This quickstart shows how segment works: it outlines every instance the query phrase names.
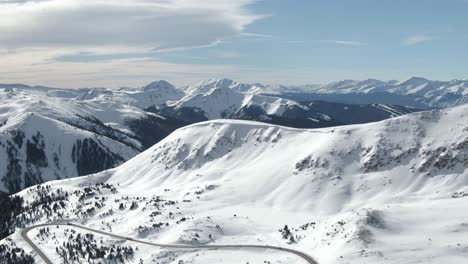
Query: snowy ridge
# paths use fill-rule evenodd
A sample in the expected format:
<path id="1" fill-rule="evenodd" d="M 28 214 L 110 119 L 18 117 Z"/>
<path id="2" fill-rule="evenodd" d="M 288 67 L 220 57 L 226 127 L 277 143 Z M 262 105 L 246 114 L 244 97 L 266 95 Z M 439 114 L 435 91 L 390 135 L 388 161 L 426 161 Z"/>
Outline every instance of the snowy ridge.
<path id="1" fill-rule="evenodd" d="M 147 173 L 147 168 L 141 168 L 142 172 L 132 169 L 127 170 L 135 171 L 134 178 L 127 179 L 133 183 L 140 181 L 144 183 L 155 180 L 154 175 L 161 179 L 178 181 L 178 179 L 191 180 L 188 174 L 202 174 L 211 167 L 218 168 L 229 166 L 224 173 L 217 175 L 223 178 L 236 177 L 240 182 L 239 174 L 249 178 L 249 171 L 262 171 L 261 175 L 255 176 L 264 180 L 276 178 L 264 168 L 272 168 L 272 173 L 287 176 L 293 174 L 311 177 L 324 176 L 326 181 L 332 180 L 341 175 L 359 175 L 363 173 L 377 173 L 406 168 L 410 174 L 417 175 L 423 174 L 427 176 L 427 181 L 432 181 L 431 177 L 449 172 L 455 174 L 463 173 L 465 165 L 468 161 L 468 156 L 465 152 L 468 137 L 462 132 L 467 130 L 468 107 L 463 107 L 444 112 L 428 112 L 392 119 L 378 123 L 307 131 L 274 126 L 252 122 L 228 120 L 210 121 L 189 126 L 178 130 L 150 150 L 119 168 L 125 173 L 127 167 L 142 164 L 150 164 L 151 173 Z M 306 192 L 303 197 L 299 196 L 300 190 L 291 190 L 290 194 L 300 200 L 305 200 L 313 194 L 313 189 L 309 189 L 312 193 Z M 278 178 L 278 183 L 272 182 L 270 186 L 281 186 L 288 178 Z M 113 180 L 123 183 L 125 179 L 117 172 Z M 291 202 L 293 197 L 284 197 L 284 201 Z M 259 193 L 251 193 L 258 199 Z M 308 189 L 299 185 L 295 187 Z M 272 193 L 272 189 L 264 193 Z M 147 185 L 149 189 L 155 187 Z M 297 147 L 303 145 L 304 149 Z M 276 166 L 285 167 L 281 169 Z"/>
<path id="2" fill-rule="evenodd" d="M 320 107 L 308 105 L 276 96 L 267 96 L 252 92 L 264 87 L 260 84 L 248 85 L 225 79 L 213 79 L 185 89 L 180 89 L 165 81 L 160 80 L 140 88 L 123 88 L 116 90 L 100 88 L 67 89 L 29 86 L 16 84 L 10 85 L 0 85 L 0 139 L 3 143 L 0 149 L 4 153 L 1 157 L 5 167 L 0 173 L 0 191 L 16 192 L 28 186 L 53 179 L 78 176 L 110 168 L 123 162 L 158 142 L 177 128 L 196 122 L 221 118 L 253 120 L 294 127 L 308 128 L 327 127 L 355 123 L 373 122 L 394 116 L 416 111 L 402 107 L 397 111 L 395 106 L 353 108 L 345 113 L 324 110 L 331 107 L 321 103 Z M 72 158 L 72 147 L 61 152 L 61 142 L 53 143 L 54 137 L 45 138 L 41 145 L 57 144 L 57 148 L 46 148 L 42 150 L 46 166 L 58 159 L 58 166 L 64 166 L 51 170 L 44 168 L 28 172 L 28 158 L 33 153 L 27 151 L 27 146 L 13 142 L 12 132 L 26 142 L 39 134 L 43 136 L 47 134 L 64 135 L 63 140 L 72 146 L 86 140 L 86 147 L 81 149 L 83 157 L 100 155 L 108 160 L 100 165 L 90 159 L 84 163 Z M 45 119 L 60 125 L 50 125 L 48 129 L 36 129 L 30 126 L 28 131 L 22 131 L 25 122 L 36 120 L 23 118 L 30 115 L 40 120 Z M 67 165 L 61 165 L 62 160 Z"/>
<path id="3" fill-rule="evenodd" d="M 261 84 L 249 84 L 237 82 L 233 80 L 227 79 L 209 79 L 193 86 L 189 86 L 184 88 L 187 95 L 205 94 L 209 92 L 213 89 L 220 88 L 228 88 L 236 92 L 243 93 L 251 93 L 266 87 Z"/>
<path id="4" fill-rule="evenodd" d="M 468 80 L 434 81 L 419 77 L 413 77 L 404 81 L 385 81 L 370 79 L 362 81 L 352 80 L 346 80 L 325 84 L 291 85 L 265 85 L 258 83 L 251 84 L 238 82 L 228 79 L 211 79 L 194 85 L 178 88 L 168 82 L 161 80 L 140 88 L 123 88 L 116 90 L 101 88 L 90 89 L 92 88 L 72 90 L 43 87 L 32 87 L 21 84 L 0 84 L 0 89 L 20 88 L 26 90 L 38 90 L 45 91 L 51 95 L 70 98 L 77 97 L 83 100 L 110 101 L 127 104 L 140 108 L 163 105 L 168 102 L 186 101 L 198 95 L 206 95 L 217 89 L 228 89 L 241 94 L 267 94 L 278 97 L 284 97 L 298 101 L 324 100 L 334 102 L 366 104 L 372 104 L 379 103 L 409 106 L 421 108 L 443 108 L 460 105 L 468 102 Z"/>
<path id="5" fill-rule="evenodd" d="M 362 81 L 352 80 L 345 80 L 327 84 L 307 85 L 269 85 L 240 83 L 229 79 L 212 79 L 193 86 L 183 88 L 187 95 L 193 96 L 199 94 L 208 94 L 212 89 L 221 88 L 227 88 L 237 92 L 249 94 L 268 94 L 278 96 L 286 96 L 295 100 L 299 97 L 290 97 L 290 95 L 299 94 L 309 95 L 307 100 L 323 100 L 348 103 L 359 103 L 364 104 L 383 103 L 409 106 L 422 108 L 442 108 L 460 105 L 468 102 L 468 80 L 434 81 L 419 77 L 413 77 L 404 81 L 383 81 L 374 79 L 370 79 Z M 391 97 L 388 102 L 381 99 L 389 94 Z"/>
<path id="6" fill-rule="evenodd" d="M 233 115 L 242 108 L 256 106 L 260 107 L 267 114 L 280 116 L 284 113 L 284 109 L 289 106 L 300 106 L 299 103 L 289 100 L 277 97 L 271 97 L 253 94 L 239 92 L 229 87 L 215 87 L 209 89 L 207 93 L 200 93 L 200 90 L 195 93 L 189 93 L 183 98 L 181 100 L 169 105 L 170 106 L 176 109 L 187 108 L 194 108 L 201 109 L 209 120 L 228 117 Z"/>
<path id="7" fill-rule="evenodd" d="M 141 109 L 112 100 L 103 100 L 98 101 L 77 99 L 77 95 L 83 92 L 79 90 L 64 90 L 58 89 L 29 87 L 11 88 L 0 89 L 0 159 L 0 191 L 7 192 L 16 192 L 26 187 L 51 180 L 89 174 L 111 168 L 126 161 L 158 141 L 178 127 L 185 124 L 170 124 L 171 121 L 153 114 L 147 113 Z M 144 129 L 160 128 L 160 131 L 154 131 L 149 135 Z M 166 132 L 161 126 L 167 126 Z"/>
<path id="8" fill-rule="evenodd" d="M 164 104 L 169 101 L 179 100 L 184 96 L 184 92 L 178 89 L 171 84 L 165 81 L 157 81 L 138 89 L 126 88 L 117 90 L 119 91 L 107 89 L 92 89 L 78 96 L 77 99 L 85 101 L 91 101 L 100 103 L 111 102 L 133 106 L 142 109 L 153 106 L 156 106 Z"/>
<path id="9" fill-rule="evenodd" d="M 296 87 L 296 89 L 280 89 L 272 92 L 276 94 L 289 93 L 296 93 L 315 94 L 315 96 L 323 99 L 320 95 L 325 96 L 336 95 L 334 100 L 344 101 L 354 101 L 358 103 L 378 103 L 379 98 L 371 96 L 378 95 L 385 98 L 385 94 L 395 96 L 393 104 L 407 105 L 419 107 L 431 107 L 442 108 L 460 105 L 468 102 L 468 80 L 434 81 L 419 77 L 413 77 L 405 81 L 400 82 L 392 81 L 383 81 L 371 79 L 363 81 L 348 80 L 321 85 L 308 85 Z M 264 93 L 269 93 L 273 91 L 267 89 Z M 355 97 L 361 95 L 362 99 Z M 399 99 L 400 103 L 396 103 Z"/>
<path id="10" fill-rule="evenodd" d="M 177 101 L 168 102 L 167 105 L 151 110 L 156 113 L 192 122 L 197 122 L 222 118 L 231 119 L 254 120 L 274 124 L 302 128 L 313 128 L 379 121 L 387 118 L 418 111 L 418 109 L 389 105 L 355 106 L 335 104 L 331 104 L 324 102 L 313 102 L 289 100 L 275 95 L 262 95 L 257 88 L 266 86 L 257 85 L 244 84 L 225 79 L 204 82 L 194 87 L 186 88 L 187 93 L 183 98 Z M 345 112 L 333 111 L 332 107 L 348 107 L 349 111 Z M 311 106 L 312 102 L 316 105 Z"/>
<path id="11" fill-rule="evenodd" d="M 309 130 L 289 128 L 248 121 L 222 120 L 208 121 L 179 129 L 153 147 L 115 169 L 95 175 L 71 180 L 53 182 L 50 187 L 35 187 L 19 193 L 29 205 L 38 200 L 42 193 L 69 193 L 62 206 L 46 218 L 39 215 L 33 222 L 38 223 L 62 218 L 77 217 L 76 221 L 96 229 L 117 230 L 120 234 L 165 243 L 208 244 L 264 244 L 288 246 L 309 253 L 321 263 L 461 263 L 466 259 L 468 246 L 466 222 L 468 215 L 464 209 L 468 198 L 468 105 L 451 109 L 418 113 L 369 124 Z M 150 256 L 144 252 L 137 255 L 150 263 L 152 257 L 164 262 L 181 261 L 195 263 L 205 263 L 221 260 L 225 263 L 253 262 L 290 263 L 303 263 L 287 256 L 238 254 L 230 255 L 225 252 L 179 252 L 169 254 L 162 251 Z M 55 259 L 60 259 L 53 247 L 42 244 Z M 61 241 L 67 237 L 57 230 L 52 232 Z M 42 209 L 31 209 L 38 216 Z"/>

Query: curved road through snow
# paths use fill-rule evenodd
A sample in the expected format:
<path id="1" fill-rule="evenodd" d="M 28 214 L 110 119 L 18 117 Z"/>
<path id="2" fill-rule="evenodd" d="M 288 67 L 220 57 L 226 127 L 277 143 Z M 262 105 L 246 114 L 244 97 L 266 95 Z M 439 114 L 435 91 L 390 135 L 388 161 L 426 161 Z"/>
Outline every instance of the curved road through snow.
<path id="1" fill-rule="evenodd" d="M 309 264 L 319 264 L 314 258 L 303 252 L 293 249 L 274 246 L 262 245 L 202 245 L 196 246 L 176 244 L 163 244 L 140 240 L 103 231 L 93 229 L 83 226 L 71 223 L 58 223 L 56 224 L 43 224 L 30 227 L 26 228 L 21 231 L 21 236 L 33 249 L 43 260 L 47 264 L 54 264 L 44 252 L 28 237 L 28 233 L 32 230 L 38 228 L 44 227 L 63 226 L 72 226 L 81 229 L 111 237 L 148 245 L 165 248 L 188 249 L 244 249 L 242 248 L 251 249 L 267 249 L 280 251 L 290 253 L 295 255 L 303 259 Z"/>

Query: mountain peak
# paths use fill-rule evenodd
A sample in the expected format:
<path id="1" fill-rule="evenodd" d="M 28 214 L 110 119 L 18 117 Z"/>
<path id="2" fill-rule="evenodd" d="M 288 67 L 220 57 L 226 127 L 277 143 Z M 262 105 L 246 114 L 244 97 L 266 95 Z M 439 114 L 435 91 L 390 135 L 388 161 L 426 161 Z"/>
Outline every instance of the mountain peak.
<path id="1" fill-rule="evenodd" d="M 142 90 L 146 91 L 160 89 L 175 89 L 176 87 L 170 83 L 164 80 L 160 80 L 153 82 L 143 87 Z"/>
<path id="2" fill-rule="evenodd" d="M 368 80 L 361 81 L 357 84 L 360 86 L 375 85 L 380 85 L 385 83 L 385 82 L 380 80 L 374 79 L 366 79 Z"/>
<path id="3" fill-rule="evenodd" d="M 228 87 L 236 84 L 239 83 L 231 79 L 225 78 L 218 79 L 216 78 L 212 78 L 214 79 L 210 79 L 202 83 L 205 85 L 210 85 L 216 87 Z"/>
<path id="4" fill-rule="evenodd" d="M 188 87 L 186 90 L 191 94 L 202 94 L 210 92 L 212 89 L 219 88 L 226 88 L 242 93 L 248 92 L 254 85 L 242 83 L 229 79 L 225 78 L 219 79 L 213 78 L 215 79 L 210 79 L 202 82 L 194 86 Z"/>
<path id="5" fill-rule="evenodd" d="M 407 80 L 400 83 L 399 85 L 422 85 L 422 84 L 430 82 L 431 81 L 427 79 L 422 77 L 412 77 Z"/>
<path id="6" fill-rule="evenodd" d="M 337 89 L 348 87 L 352 85 L 355 85 L 358 81 L 347 79 L 348 80 L 337 81 L 339 82 L 334 82 L 330 84 L 329 85 L 330 88 Z"/>

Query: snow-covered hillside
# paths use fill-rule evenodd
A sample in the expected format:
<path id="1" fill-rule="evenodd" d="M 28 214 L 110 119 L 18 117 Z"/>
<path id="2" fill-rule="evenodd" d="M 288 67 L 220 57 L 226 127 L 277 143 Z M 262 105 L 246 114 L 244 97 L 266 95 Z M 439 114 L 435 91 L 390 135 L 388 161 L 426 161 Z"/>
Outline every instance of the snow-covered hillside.
<path id="1" fill-rule="evenodd" d="M 176 121 L 149 113 L 129 104 L 123 104 L 118 100 L 84 100 L 78 97 L 84 91 L 24 87 L 16 88 L 11 87 L 0 90 L 0 191 L 9 192 L 16 192 L 26 187 L 51 180 L 90 174 L 114 167 L 131 158 L 142 151 L 156 143 L 174 130 L 186 124 L 185 122 Z M 88 95 L 93 92 L 89 90 Z"/>
<path id="2" fill-rule="evenodd" d="M 220 120 L 204 122 L 179 129 L 158 144 L 115 169 L 95 175 L 69 180 L 52 182 L 49 186 L 34 187 L 18 194 L 25 201 L 18 207 L 21 213 L 8 219 L 7 227 L 24 226 L 58 220 L 77 222 L 92 228 L 164 243 L 201 244 L 267 244 L 295 248 L 313 256 L 321 263 L 463 263 L 468 256 L 468 236 L 466 203 L 468 198 L 468 105 L 452 109 L 417 113 L 369 124 L 310 130 L 295 129 L 246 121 Z M 187 251 L 144 248 L 129 262 L 138 263 L 139 257 L 146 263 L 304 263 L 292 256 L 238 250 L 234 252 L 198 250 Z M 56 249 L 68 237 L 70 230 L 52 229 L 39 234 L 33 238 L 54 259 L 58 261 L 63 258 Z M 21 243 L 20 234 L 16 233 L 10 237 L 29 253 L 30 248 Z M 98 238 L 97 244 L 110 244 L 106 238 Z M 51 236 L 56 238 L 55 242 L 45 243 Z"/>
<path id="3" fill-rule="evenodd" d="M 176 87 L 165 81 L 157 81 L 140 88 L 123 88 L 116 90 L 103 88 L 63 89 L 43 87 L 33 87 L 18 84 L 6 85 L 0 84 L 0 191 L 15 192 L 32 185 L 51 180 L 88 174 L 111 168 L 125 161 L 158 142 L 176 129 L 195 122 L 223 118 L 264 121 L 268 123 L 305 128 L 327 127 L 352 123 L 362 123 L 376 121 L 417 110 L 403 107 L 400 111 L 394 111 L 395 106 L 387 106 L 356 109 L 338 104 L 335 108 L 350 108 L 345 114 L 329 111 L 331 107 L 324 107 L 324 111 L 317 107 L 317 102 L 313 107 L 279 97 L 258 95 L 253 91 L 264 86 L 244 84 L 225 79 L 213 79 L 185 89 Z"/>

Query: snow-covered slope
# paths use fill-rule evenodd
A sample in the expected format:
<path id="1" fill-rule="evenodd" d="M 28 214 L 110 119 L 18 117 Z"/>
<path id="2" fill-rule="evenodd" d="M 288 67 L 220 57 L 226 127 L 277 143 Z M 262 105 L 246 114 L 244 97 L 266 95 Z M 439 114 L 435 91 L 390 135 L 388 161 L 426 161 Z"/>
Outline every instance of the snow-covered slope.
<path id="1" fill-rule="evenodd" d="M 176 129 L 194 122 L 224 118 L 262 121 L 273 124 L 304 128 L 328 127 L 353 123 L 360 123 L 376 121 L 417 110 L 407 108 L 400 111 L 393 111 L 393 106 L 362 108 L 357 112 L 352 106 L 344 113 L 335 113 L 328 107 L 323 107 L 325 111 L 320 110 L 317 103 L 312 106 L 279 97 L 259 95 L 258 90 L 266 87 L 259 84 L 249 85 L 226 79 L 213 79 L 185 89 L 180 89 L 165 81 L 157 81 L 140 88 L 123 88 L 116 90 L 103 88 L 61 89 L 38 86 L 34 87 L 19 84 L 5 85 L 0 84 L 0 151 L 1 155 L 0 178 L 0 191 L 16 192 L 25 187 L 53 179 L 82 175 L 110 168 L 125 161 L 158 142 Z M 35 155 L 30 141 L 39 146 L 41 158 L 40 164 L 34 164 L 30 155 Z M 80 154 L 74 153 L 77 144 L 85 144 L 77 150 Z M 347 107 L 339 104 L 338 108 Z M 103 161 L 96 162 L 97 157 Z"/>
<path id="2" fill-rule="evenodd" d="M 194 86 L 185 88 L 186 94 L 181 100 L 169 104 L 170 107 L 176 110 L 183 108 L 195 108 L 202 111 L 207 120 L 223 118 L 228 118 L 234 115 L 243 108 L 258 107 L 263 111 L 265 115 L 273 115 L 280 116 L 284 113 L 286 108 L 297 107 L 302 107 L 299 103 L 289 100 L 276 97 L 261 96 L 250 92 L 251 90 L 256 88 L 256 85 L 245 84 L 236 82 L 228 79 L 212 79 Z"/>
<path id="3" fill-rule="evenodd" d="M 318 210 L 324 212 L 335 212 L 341 210 L 356 195 L 359 199 L 376 195 L 384 189 L 397 190 L 410 193 L 426 186 L 434 181 L 451 179 L 448 177 L 435 177 L 440 175 L 455 174 L 462 174 L 468 161 L 468 135 L 468 107 L 465 106 L 442 112 L 434 111 L 410 115 L 371 124 L 316 130 L 304 130 L 281 127 L 252 122 L 223 120 L 200 123 L 179 129 L 154 147 L 123 165 L 115 172 L 109 182 L 118 183 L 122 186 L 141 183 L 141 188 L 154 190 L 155 186 L 176 184 L 185 188 L 191 184 L 198 184 L 209 179 L 214 184 L 226 181 L 239 185 L 224 189 L 226 193 L 221 197 L 229 197 L 229 192 L 235 197 L 263 199 L 279 206 L 292 206 L 296 199 L 301 202 L 300 208 Z M 396 180 L 395 185 L 386 188 L 360 192 L 350 187 L 358 187 L 355 183 L 366 179 L 368 187 L 383 181 L 381 176 L 392 177 Z M 333 208 L 328 203 L 322 208 L 319 202 L 310 197 L 333 196 L 344 199 Z M 267 186 L 253 184 L 251 189 L 240 188 L 243 183 L 252 180 L 262 183 L 269 182 Z M 459 185 L 446 185 L 445 189 L 452 191 L 464 184 L 465 178 L 454 176 L 452 180 L 461 180 Z M 335 195 L 330 188 L 322 188 L 329 184 L 339 184 Z M 418 183 L 410 188 L 400 180 Z M 398 171 L 407 173 L 393 176 L 387 175 Z M 341 193 L 341 186 L 351 188 L 345 193 Z M 133 171 L 133 177 L 127 177 L 127 171 Z M 195 173 L 203 176 L 198 178 L 191 178 Z M 146 167 L 139 164 L 152 164 Z M 367 179 L 362 175 L 370 175 Z"/>
<path id="4" fill-rule="evenodd" d="M 18 216 L 8 221 L 8 226 L 20 226 L 68 218 L 94 228 L 165 243 L 210 244 L 269 244 L 296 248 L 312 255 L 322 264 L 335 263 L 463 263 L 468 256 L 468 231 L 466 227 L 468 192 L 468 105 L 452 109 L 417 113 L 370 124 L 311 130 L 294 129 L 246 121 L 219 120 L 200 123 L 179 129 L 155 146 L 115 169 L 92 176 L 72 180 L 52 182 L 50 186 L 34 187 L 19 194 L 25 201 L 25 217 Z M 149 263 L 154 259 L 166 263 L 208 263 L 207 259 L 225 263 L 271 263 L 304 263 L 291 257 L 260 252 L 263 256 L 252 256 L 250 252 L 235 252 L 194 250 L 187 252 L 162 250 L 151 254 L 146 250 L 138 253 L 134 263 L 140 258 Z M 58 247 L 67 236 L 62 229 L 35 238 L 53 259 L 61 260 L 54 245 L 40 242 L 53 235 Z M 41 197 L 52 193 L 52 201 L 44 201 Z M 11 238 L 19 243 L 20 239 L 16 233 Z"/>
<path id="5" fill-rule="evenodd" d="M 198 94 L 205 94 L 209 92 L 215 88 L 228 88 L 236 92 L 245 93 L 251 93 L 255 92 L 259 89 L 266 88 L 261 84 L 250 84 L 237 82 L 229 79 L 224 78 L 222 79 L 210 79 L 197 84 L 192 86 L 188 86 L 183 89 L 187 94 L 192 96 Z"/>
<path id="6" fill-rule="evenodd" d="M 170 106 L 175 109 L 188 108 L 196 108 L 202 110 L 208 120 L 230 117 L 243 108 L 258 107 L 267 115 L 273 115 L 282 116 L 287 108 L 297 107 L 304 108 L 303 106 L 296 102 L 278 97 L 272 97 L 245 93 L 237 92 L 236 90 L 226 87 L 215 87 L 204 93 L 189 94 L 180 100 L 169 105 Z"/>
<path id="7" fill-rule="evenodd" d="M 59 89 L 22 87 L 18 88 L 9 87 L 0 90 L 0 191 L 9 192 L 16 192 L 26 187 L 51 180 L 90 174 L 111 168 L 126 161 L 163 138 L 177 128 L 187 123 L 176 121 L 148 113 L 136 107 L 121 103 L 117 100 L 83 100 L 75 97 L 84 91 L 77 90 L 63 90 Z"/>

